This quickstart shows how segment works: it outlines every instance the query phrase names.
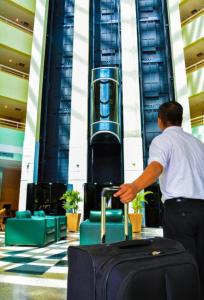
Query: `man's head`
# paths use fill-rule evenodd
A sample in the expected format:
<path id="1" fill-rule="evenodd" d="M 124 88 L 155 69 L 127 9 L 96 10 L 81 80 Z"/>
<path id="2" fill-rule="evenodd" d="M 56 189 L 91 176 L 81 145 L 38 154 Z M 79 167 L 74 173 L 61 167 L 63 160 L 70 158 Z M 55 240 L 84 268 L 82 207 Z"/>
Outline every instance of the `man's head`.
<path id="1" fill-rule="evenodd" d="M 158 125 L 161 130 L 163 130 L 168 127 L 171 126 L 181 126 L 182 122 L 183 110 L 182 106 L 177 102 L 168 102 L 163 104 L 159 107 L 158 114 Z"/>

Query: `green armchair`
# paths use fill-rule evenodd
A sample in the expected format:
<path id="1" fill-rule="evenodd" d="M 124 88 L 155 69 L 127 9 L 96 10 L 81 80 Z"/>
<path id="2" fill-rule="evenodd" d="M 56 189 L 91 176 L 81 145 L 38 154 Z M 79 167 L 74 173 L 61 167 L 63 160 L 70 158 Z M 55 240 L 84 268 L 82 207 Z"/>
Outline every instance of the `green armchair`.
<path id="1" fill-rule="evenodd" d="M 42 217 L 37 217 L 33 218 L 30 211 L 16 211 L 16 218 L 9 218 L 6 220 L 5 233 L 5 245 L 18 245 L 43 246 L 56 240 L 56 230 L 55 219 L 49 219 Z"/>
<path id="2" fill-rule="evenodd" d="M 101 211 L 90 211 L 89 219 L 88 219 L 84 221 L 80 224 L 80 245 L 86 245 L 97 244 L 101 243 L 100 237 L 101 225 Z M 119 209 L 108 209 L 110 210 L 106 210 L 106 243 L 111 243 L 118 242 L 124 240 L 124 228 L 123 211 Z M 129 222 L 128 225 L 128 231 L 129 239 L 132 239 L 132 226 Z"/>
<path id="3" fill-rule="evenodd" d="M 33 214 L 34 217 L 43 217 L 47 219 L 53 219 L 55 220 L 56 236 L 56 241 L 60 240 L 61 239 L 66 237 L 67 235 L 67 221 L 66 216 L 55 216 L 45 215 L 45 212 L 42 210 L 38 210 L 40 211 L 34 211 Z"/>

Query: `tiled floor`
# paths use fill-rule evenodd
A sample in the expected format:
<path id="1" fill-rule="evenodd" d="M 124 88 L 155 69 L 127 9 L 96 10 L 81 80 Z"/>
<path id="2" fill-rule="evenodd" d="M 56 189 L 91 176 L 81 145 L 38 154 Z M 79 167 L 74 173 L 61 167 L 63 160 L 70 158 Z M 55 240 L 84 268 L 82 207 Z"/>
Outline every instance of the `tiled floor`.
<path id="1" fill-rule="evenodd" d="M 68 238 L 42 248 L 13 246 L 5 247 L 4 244 L 4 233 L 0 232 L 0 300 L 42 300 L 44 299 L 62 300 L 66 299 L 67 277 L 68 266 L 67 265 L 67 250 L 69 245 L 78 245 L 78 234 L 68 234 Z"/>
<path id="2" fill-rule="evenodd" d="M 67 264 L 67 248 L 71 245 L 78 245 L 79 237 L 77 233 L 68 233 L 67 240 L 62 240 L 56 243 L 47 246 L 43 248 L 31 247 L 15 247 L 13 246 L 5 247 L 4 242 L 4 233 L 0 232 L 0 300 L 66 300 L 67 276 L 68 267 Z M 156 229 L 144 228 L 141 234 L 134 235 L 134 238 L 147 238 L 157 236 L 162 236 L 162 229 L 158 228 Z"/>

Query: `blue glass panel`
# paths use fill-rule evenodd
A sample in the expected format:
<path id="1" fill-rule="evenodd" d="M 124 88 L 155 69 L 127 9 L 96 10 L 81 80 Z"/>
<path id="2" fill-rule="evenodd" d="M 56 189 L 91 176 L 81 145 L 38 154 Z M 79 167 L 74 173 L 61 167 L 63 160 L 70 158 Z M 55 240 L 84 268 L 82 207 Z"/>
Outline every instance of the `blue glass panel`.
<path id="1" fill-rule="evenodd" d="M 68 157 L 70 130 L 71 97 L 72 81 L 73 32 L 74 26 L 74 0 L 64 0 L 60 1 L 50 1 L 49 6 L 48 27 L 47 32 L 46 51 L 46 55 L 43 90 L 43 98 L 41 120 L 40 151 L 39 165 L 38 180 L 44 182 L 60 182 L 67 183 L 68 179 Z"/>
<path id="2" fill-rule="evenodd" d="M 143 138 L 144 160 L 145 166 L 147 162 L 149 146 L 152 140 L 160 131 L 157 125 L 157 115 L 158 107 L 163 103 L 174 99 L 174 90 L 172 82 L 172 75 L 173 77 L 171 58 L 170 44 L 168 28 L 168 20 L 166 4 L 166 0 L 136 0 L 137 14 L 138 39 L 141 80 L 141 98 L 142 124 Z"/>

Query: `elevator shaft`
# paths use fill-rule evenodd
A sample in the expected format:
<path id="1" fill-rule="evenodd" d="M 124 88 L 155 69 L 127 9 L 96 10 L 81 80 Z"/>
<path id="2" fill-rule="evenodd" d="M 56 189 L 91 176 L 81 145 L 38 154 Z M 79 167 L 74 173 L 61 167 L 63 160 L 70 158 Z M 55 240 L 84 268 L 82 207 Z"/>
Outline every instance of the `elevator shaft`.
<path id="1" fill-rule="evenodd" d="M 90 7 L 90 61 L 89 70 L 90 74 L 89 81 L 89 119 L 88 172 L 88 183 L 108 184 L 111 182 L 117 184 L 123 182 L 123 157 L 122 134 L 122 90 L 121 67 L 121 48 L 120 25 L 120 0 L 92 0 Z"/>

